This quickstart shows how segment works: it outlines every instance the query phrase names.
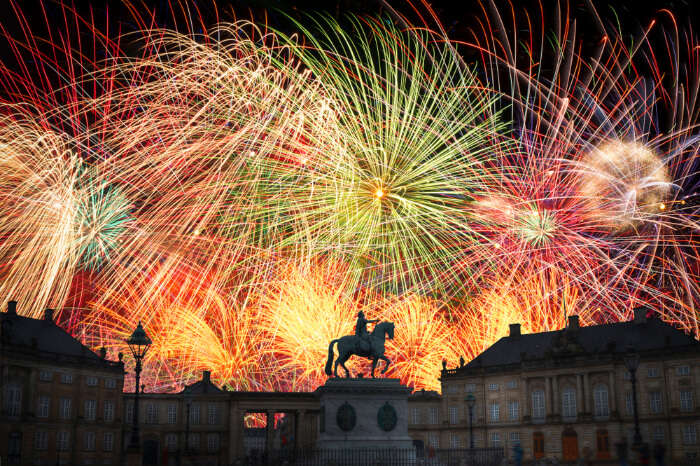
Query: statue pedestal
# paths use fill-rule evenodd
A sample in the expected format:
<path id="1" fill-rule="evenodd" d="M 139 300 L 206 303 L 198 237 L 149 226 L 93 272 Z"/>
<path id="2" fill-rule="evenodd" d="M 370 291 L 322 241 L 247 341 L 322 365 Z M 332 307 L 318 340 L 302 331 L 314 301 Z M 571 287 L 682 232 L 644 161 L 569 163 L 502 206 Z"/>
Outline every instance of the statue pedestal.
<path id="1" fill-rule="evenodd" d="M 326 450 L 355 450 L 392 449 L 410 451 L 415 459 L 414 444 L 408 434 L 408 410 L 407 401 L 410 390 L 397 379 L 379 378 L 375 379 L 357 378 L 329 378 L 325 384 L 317 389 L 316 393 L 320 400 L 319 435 L 316 448 Z"/>

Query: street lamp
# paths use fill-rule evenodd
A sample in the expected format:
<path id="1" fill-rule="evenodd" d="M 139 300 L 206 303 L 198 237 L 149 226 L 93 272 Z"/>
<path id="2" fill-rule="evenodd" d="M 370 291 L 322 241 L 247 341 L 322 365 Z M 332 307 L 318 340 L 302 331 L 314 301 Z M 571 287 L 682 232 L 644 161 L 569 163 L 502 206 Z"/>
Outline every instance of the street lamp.
<path id="1" fill-rule="evenodd" d="M 470 449 L 474 449 L 473 426 L 473 409 L 475 405 L 476 401 L 475 397 L 472 392 L 469 392 L 466 397 L 465 400 L 467 404 L 469 413 L 469 419 L 470 441 Z"/>
<path id="2" fill-rule="evenodd" d="M 628 347 L 624 358 L 625 364 L 631 375 L 633 400 L 634 414 L 635 430 L 633 442 L 634 445 L 640 445 L 642 441 L 639 425 L 638 411 L 636 387 L 636 372 L 638 368 L 640 360 L 639 355 L 632 346 Z"/>
<path id="3" fill-rule="evenodd" d="M 130 443 L 130 447 L 135 449 L 139 448 L 140 439 L 139 430 L 139 396 L 140 374 L 142 367 L 141 363 L 148 349 L 152 342 L 145 332 L 140 321 L 132 334 L 126 341 L 130 349 L 135 360 L 135 391 L 134 408 L 133 425 Z"/>

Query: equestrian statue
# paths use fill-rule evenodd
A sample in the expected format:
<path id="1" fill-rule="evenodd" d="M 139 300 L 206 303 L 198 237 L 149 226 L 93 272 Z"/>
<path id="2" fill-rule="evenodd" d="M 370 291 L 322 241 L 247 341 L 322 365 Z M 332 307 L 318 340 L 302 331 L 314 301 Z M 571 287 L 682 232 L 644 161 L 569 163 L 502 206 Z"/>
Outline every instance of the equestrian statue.
<path id="1" fill-rule="evenodd" d="M 357 316 L 357 320 L 355 328 L 355 335 L 348 335 L 331 341 L 329 346 L 327 362 L 325 368 L 326 375 L 338 377 L 338 365 L 342 366 L 346 373 L 346 377 L 350 377 L 350 372 L 344 364 L 352 355 L 360 356 L 372 360 L 371 377 L 375 377 L 374 372 L 379 360 L 386 361 L 382 373 L 387 371 L 390 361 L 384 354 L 386 338 L 394 339 L 394 322 L 379 322 L 379 320 L 369 320 L 365 318 L 364 312 L 360 311 Z M 367 330 L 367 323 L 376 323 L 371 335 Z M 333 365 L 334 354 L 333 347 L 337 342 L 338 356 Z"/>

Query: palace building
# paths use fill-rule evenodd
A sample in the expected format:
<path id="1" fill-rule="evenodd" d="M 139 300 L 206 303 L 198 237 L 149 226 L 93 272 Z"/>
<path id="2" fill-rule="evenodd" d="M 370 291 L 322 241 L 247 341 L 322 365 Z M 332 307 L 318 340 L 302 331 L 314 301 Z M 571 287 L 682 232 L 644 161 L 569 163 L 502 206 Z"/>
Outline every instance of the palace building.
<path id="1" fill-rule="evenodd" d="M 435 447 L 468 447 L 472 437 L 475 447 L 504 447 L 508 455 L 516 442 L 524 449 L 525 459 L 555 458 L 570 462 L 582 456 L 600 460 L 617 459 L 617 444 L 633 445 L 635 431 L 633 381 L 625 359 L 631 356 L 638 361 L 635 378 L 639 424 L 642 441 L 653 447 L 657 443 L 664 444 L 667 458 L 686 460 L 699 457 L 698 432 L 700 421 L 700 404 L 696 402 L 700 385 L 700 343 L 692 337 L 655 318 L 647 318 L 645 309 L 636 309 L 634 321 L 583 327 L 579 326 L 578 316 L 570 316 L 565 330 L 522 335 L 519 324 L 510 325 L 510 335 L 499 340 L 464 367 L 443 370 L 441 374 L 442 397 L 432 392 L 413 396 L 413 434 L 427 445 Z M 472 398 L 471 435 L 468 397 Z"/>
<path id="2" fill-rule="evenodd" d="M 108 361 L 104 350 L 98 355 L 72 337 L 53 321 L 53 310 L 46 310 L 43 320 L 19 316 L 16 311 L 17 302 L 9 301 L 6 313 L 0 313 L 0 408 L 0 457 L 3 464 L 42 465 L 69 464 L 74 465 L 91 464 L 118 465 L 122 456 L 122 397 L 124 370 L 122 362 Z"/>
<path id="3" fill-rule="evenodd" d="M 587 456 L 594 460 L 616 460 L 620 445 L 631 446 L 635 439 L 634 386 L 641 440 L 650 445 L 665 444 L 667 459 L 691 461 L 700 454 L 697 431 L 700 426 L 700 406 L 696 402 L 700 380 L 700 342 L 656 318 L 648 318 L 640 308 L 631 322 L 580 327 L 577 316 L 571 316 L 564 330 L 522 335 L 519 324 L 511 324 L 510 335 L 499 340 L 469 363 L 438 373 L 443 393 L 421 390 L 409 395 L 406 416 L 418 459 L 472 447 L 510 456 L 516 443 L 522 446 L 526 460 L 548 458 L 570 461 Z M 2 464 L 55 465 L 124 464 L 133 423 L 134 393 L 123 393 L 124 363 L 107 360 L 104 350 L 96 354 L 57 326 L 49 309 L 42 320 L 17 316 L 16 303 L 10 301 L 7 312 L 1 313 L 0 356 L 0 460 Z M 206 370 L 200 380 L 175 393 L 139 393 L 140 439 L 143 465 L 230 465 L 245 457 L 271 459 L 316 447 L 321 428 L 318 392 L 261 392 L 229 391 L 214 384 Z M 633 377 L 628 367 L 636 367 Z"/>

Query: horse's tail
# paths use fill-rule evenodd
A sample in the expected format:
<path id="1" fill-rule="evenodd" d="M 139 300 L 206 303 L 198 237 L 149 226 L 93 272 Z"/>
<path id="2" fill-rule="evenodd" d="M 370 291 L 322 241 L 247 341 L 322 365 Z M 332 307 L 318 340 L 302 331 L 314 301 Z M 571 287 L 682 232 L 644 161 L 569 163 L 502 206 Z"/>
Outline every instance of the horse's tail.
<path id="1" fill-rule="evenodd" d="M 339 339 L 336 339 L 331 341 L 329 345 L 328 356 L 327 362 L 325 368 L 325 372 L 328 376 L 332 375 L 332 365 L 334 357 L 333 349 L 333 345 L 339 341 Z"/>

